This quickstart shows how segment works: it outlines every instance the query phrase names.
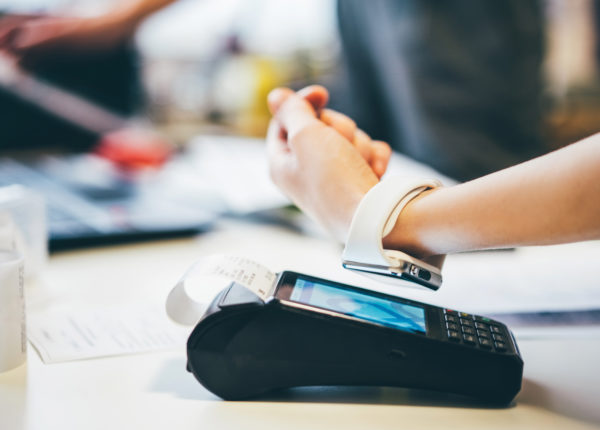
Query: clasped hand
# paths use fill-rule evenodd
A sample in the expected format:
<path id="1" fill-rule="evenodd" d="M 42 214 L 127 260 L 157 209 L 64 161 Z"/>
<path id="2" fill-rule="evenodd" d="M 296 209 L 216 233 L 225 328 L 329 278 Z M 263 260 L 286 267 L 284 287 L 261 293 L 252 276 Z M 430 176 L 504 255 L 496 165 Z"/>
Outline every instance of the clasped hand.
<path id="1" fill-rule="evenodd" d="M 273 115 L 267 135 L 267 144 L 271 178 L 292 200 L 301 209 L 324 226 L 341 241 L 345 240 L 354 213 L 360 201 L 367 191 L 377 183 L 386 170 L 391 156 L 391 149 L 386 143 L 373 140 L 348 117 L 338 112 L 325 108 L 328 101 L 328 91 L 320 86 L 309 86 L 295 94 L 292 90 L 281 88 L 273 90 L 268 97 L 269 109 Z"/>

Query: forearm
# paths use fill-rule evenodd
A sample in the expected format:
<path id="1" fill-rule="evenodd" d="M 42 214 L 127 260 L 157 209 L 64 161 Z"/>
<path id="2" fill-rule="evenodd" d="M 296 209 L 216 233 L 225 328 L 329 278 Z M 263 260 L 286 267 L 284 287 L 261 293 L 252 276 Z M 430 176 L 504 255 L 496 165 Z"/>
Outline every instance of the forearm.
<path id="1" fill-rule="evenodd" d="M 119 23 L 122 28 L 128 28 L 132 31 L 147 17 L 155 12 L 168 5 L 175 2 L 177 0 L 133 0 L 119 6 L 105 15 L 100 19 L 110 22 Z"/>
<path id="2" fill-rule="evenodd" d="M 415 255 L 424 256 L 480 249 L 532 245 L 542 245 L 600 238 L 600 133 L 585 140 L 547 155 L 464 184 L 435 190 L 424 194 L 412 202 L 403 210 L 393 231 L 384 239 L 385 247 L 404 250 Z"/>

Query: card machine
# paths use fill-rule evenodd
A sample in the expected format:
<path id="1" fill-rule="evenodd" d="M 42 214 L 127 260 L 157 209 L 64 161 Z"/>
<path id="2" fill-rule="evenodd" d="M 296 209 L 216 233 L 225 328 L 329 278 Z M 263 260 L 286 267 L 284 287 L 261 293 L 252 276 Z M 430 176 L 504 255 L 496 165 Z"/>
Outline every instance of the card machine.
<path id="1" fill-rule="evenodd" d="M 264 300 L 240 284 L 233 282 L 216 296 L 192 332 L 187 343 L 188 369 L 202 385 L 221 398 L 231 400 L 247 399 L 273 390 L 292 387 L 341 385 L 362 386 L 393 386 L 433 390 L 470 396 L 502 404 L 510 403 L 521 388 L 523 362 L 512 333 L 503 324 L 487 318 L 438 307 L 302 274 L 286 271 L 279 274 L 272 290 Z"/>

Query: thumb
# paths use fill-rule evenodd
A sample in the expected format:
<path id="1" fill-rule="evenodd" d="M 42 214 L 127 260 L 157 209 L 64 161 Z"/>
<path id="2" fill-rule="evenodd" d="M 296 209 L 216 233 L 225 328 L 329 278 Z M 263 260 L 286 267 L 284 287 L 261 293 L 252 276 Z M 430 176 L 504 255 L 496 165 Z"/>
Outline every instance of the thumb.
<path id="1" fill-rule="evenodd" d="M 300 97 L 305 99 L 312 105 L 314 109 L 318 111 L 325 107 L 329 99 L 329 93 L 325 87 L 318 85 L 310 85 L 298 91 L 296 94 Z M 295 92 L 288 88 L 276 88 L 269 93 L 268 100 L 268 105 L 270 112 L 274 115 L 278 110 L 281 104 L 291 95 Z"/>
<path id="2" fill-rule="evenodd" d="M 309 102 L 317 112 L 318 112 L 326 106 L 329 100 L 329 94 L 326 88 L 320 85 L 310 85 L 298 91 L 297 94 L 299 97 L 303 98 Z"/>
<path id="3" fill-rule="evenodd" d="M 294 91 L 288 88 L 275 88 L 268 94 L 267 101 L 268 106 L 270 111 L 272 115 L 276 114 L 281 106 L 289 96 L 293 95 Z"/>
<path id="4" fill-rule="evenodd" d="M 297 95 L 293 91 L 286 89 L 275 89 L 269 94 L 268 101 L 276 119 L 287 132 L 289 136 L 295 134 L 307 126 L 318 121 L 315 110 L 311 104 L 303 98 Z"/>

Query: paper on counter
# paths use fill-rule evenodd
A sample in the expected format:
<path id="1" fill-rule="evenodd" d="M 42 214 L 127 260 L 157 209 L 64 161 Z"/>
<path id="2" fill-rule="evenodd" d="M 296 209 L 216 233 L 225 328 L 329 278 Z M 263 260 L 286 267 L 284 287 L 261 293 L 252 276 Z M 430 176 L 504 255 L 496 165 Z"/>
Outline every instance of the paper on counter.
<path id="1" fill-rule="evenodd" d="M 27 332 L 29 340 L 38 352 L 45 363 L 53 363 L 85 359 L 138 353 L 178 348 L 183 349 L 191 330 L 190 326 L 184 326 L 174 323 L 167 315 L 163 306 L 155 305 L 124 304 L 100 308 L 85 308 L 53 309 L 29 315 Z M 198 310 L 203 309 L 226 284 L 233 281 L 240 283 L 253 291 L 261 297 L 266 298 L 273 284 L 276 275 L 263 266 L 248 259 L 229 255 L 213 255 L 199 260 L 176 286 L 174 291 L 179 289 L 184 293 L 182 297 L 193 301 L 199 305 L 199 309 L 193 308 L 193 317 L 187 324 L 194 324 L 199 317 Z M 176 300 L 172 302 L 171 314 L 175 321 L 186 315 L 178 305 L 182 304 Z"/>
<path id="2" fill-rule="evenodd" d="M 170 321 L 161 306 L 141 305 L 134 304 L 130 305 L 118 305 L 104 308 L 53 310 L 31 315 L 28 319 L 28 338 L 45 363 L 55 363 L 76 360 L 138 353 L 178 348 L 184 348 L 190 329 L 178 326 Z"/>

